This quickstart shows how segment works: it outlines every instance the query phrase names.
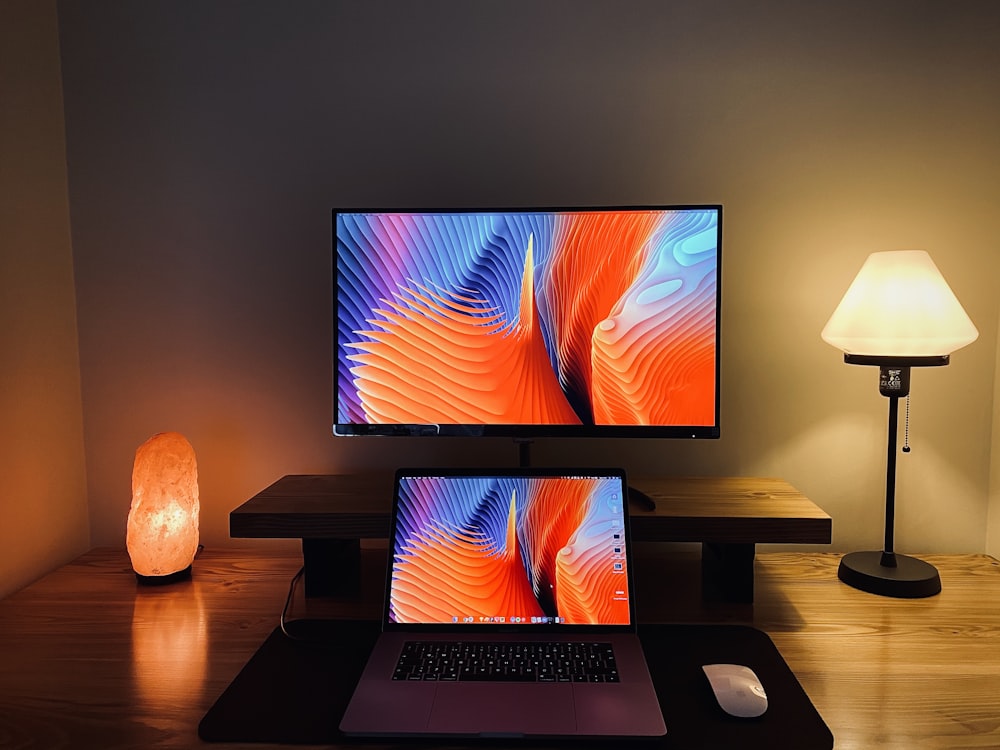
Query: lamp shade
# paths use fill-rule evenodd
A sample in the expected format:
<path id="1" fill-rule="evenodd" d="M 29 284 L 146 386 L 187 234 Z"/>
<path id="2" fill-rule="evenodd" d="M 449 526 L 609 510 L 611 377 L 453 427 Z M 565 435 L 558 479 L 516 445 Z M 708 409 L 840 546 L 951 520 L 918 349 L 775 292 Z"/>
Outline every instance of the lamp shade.
<path id="1" fill-rule="evenodd" d="M 849 354 L 894 357 L 919 357 L 944 356 L 974 341 L 978 336 L 977 330 L 927 252 L 920 250 L 875 252 L 869 256 L 822 331 L 823 340 Z"/>

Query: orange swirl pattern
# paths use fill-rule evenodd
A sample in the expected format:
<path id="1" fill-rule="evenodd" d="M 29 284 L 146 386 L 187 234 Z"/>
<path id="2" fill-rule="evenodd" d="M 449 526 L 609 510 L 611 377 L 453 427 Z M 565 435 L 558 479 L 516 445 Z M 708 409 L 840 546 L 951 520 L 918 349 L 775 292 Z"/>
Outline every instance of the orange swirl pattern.
<path id="1" fill-rule="evenodd" d="M 612 315 L 595 327 L 591 346 L 592 394 L 595 422 L 607 424 L 665 424 L 696 425 L 711 424 L 714 418 L 715 378 L 715 310 L 716 288 L 714 276 L 708 276 L 698 282 L 693 291 L 675 303 L 666 302 L 658 296 L 656 290 L 630 291 Z"/>
<path id="2" fill-rule="evenodd" d="M 580 482 L 569 484 L 558 484 L 546 483 L 539 486 L 532 496 L 532 501 L 525 510 L 523 526 L 530 535 L 528 547 L 531 552 L 527 561 L 534 584 L 534 594 L 542 601 L 553 604 L 561 612 L 565 603 L 579 597 L 582 592 L 560 586 L 558 569 L 561 552 L 570 544 L 586 518 L 588 496 L 593 491 L 593 487 Z"/>
<path id="3" fill-rule="evenodd" d="M 712 209 L 687 209 L 509 213 L 505 214 L 352 214 L 338 219 L 338 294 L 337 421 L 344 424 L 716 426 L 719 213 Z"/>
<path id="4" fill-rule="evenodd" d="M 624 556 L 615 554 L 614 532 L 621 529 L 621 498 L 611 503 L 610 486 L 599 480 L 516 480 L 501 486 L 450 485 L 442 480 L 425 478 L 423 488 L 404 499 L 395 539 L 390 602 L 393 621 L 403 623 L 483 622 L 502 615 L 508 623 L 533 622 L 533 618 L 558 617 L 573 624 L 629 623 Z"/>
<path id="5" fill-rule="evenodd" d="M 358 365 L 352 370 L 360 399 L 369 420 L 376 423 L 501 423 L 505 424 L 546 423 L 574 424 L 580 421 L 567 402 L 550 365 L 535 310 L 533 287 L 533 242 L 530 236 L 522 278 L 519 320 L 511 321 L 473 290 L 436 291 L 417 284 L 400 289 L 384 309 L 375 310 L 381 317 L 376 328 L 362 332 L 370 340 L 353 345 L 360 353 L 351 357 Z"/>
<path id="6" fill-rule="evenodd" d="M 554 297 L 569 302 L 552 306 L 553 327 L 558 345 L 559 376 L 564 388 L 572 392 L 592 394 L 592 341 L 595 330 L 606 318 L 632 284 L 647 261 L 650 251 L 649 236 L 657 225 L 657 215 L 647 213 L 634 214 L 596 213 L 582 216 L 578 220 L 560 224 L 554 242 L 563 249 L 553 260 L 545 285 Z M 615 423 L 616 413 L 605 410 L 598 422 Z M 618 414 L 624 424 L 637 423 L 632 415 Z M 588 422 L 594 420 L 595 415 L 590 413 Z"/>
<path id="7" fill-rule="evenodd" d="M 510 503 L 507 543 L 502 551 L 483 534 L 436 525 L 423 534 L 399 557 L 394 576 L 394 614 L 397 622 L 450 622 L 457 612 L 477 619 L 502 612 L 518 614 L 528 618 L 543 615 L 525 575 L 515 531 L 515 499 L 512 495 Z"/>

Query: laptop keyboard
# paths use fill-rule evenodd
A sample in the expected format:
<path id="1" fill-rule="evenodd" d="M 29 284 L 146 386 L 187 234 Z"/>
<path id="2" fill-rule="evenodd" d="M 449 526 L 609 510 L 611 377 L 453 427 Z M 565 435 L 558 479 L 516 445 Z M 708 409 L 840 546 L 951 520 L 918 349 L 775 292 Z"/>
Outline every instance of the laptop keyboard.
<path id="1" fill-rule="evenodd" d="M 424 681 L 563 682 L 620 682 L 612 644 L 596 642 L 547 642 L 529 643 L 519 642 L 407 641 L 404 645 L 393 675 L 393 680 Z"/>

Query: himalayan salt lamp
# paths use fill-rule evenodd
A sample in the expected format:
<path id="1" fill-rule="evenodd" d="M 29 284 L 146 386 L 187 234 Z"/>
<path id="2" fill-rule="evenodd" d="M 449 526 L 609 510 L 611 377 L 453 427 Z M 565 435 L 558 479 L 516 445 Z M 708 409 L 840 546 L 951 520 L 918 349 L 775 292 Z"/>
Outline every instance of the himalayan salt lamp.
<path id="1" fill-rule="evenodd" d="M 200 509 L 195 452 L 187 439 L 178 433 L 168 432 L 155 435 L 137 448 L 132 475 L 132 499 L 127 521 L 126 545 L 137 579 L 143 583 L 166 583 L 188 577 L 199 542 L 199 519 Z"/>

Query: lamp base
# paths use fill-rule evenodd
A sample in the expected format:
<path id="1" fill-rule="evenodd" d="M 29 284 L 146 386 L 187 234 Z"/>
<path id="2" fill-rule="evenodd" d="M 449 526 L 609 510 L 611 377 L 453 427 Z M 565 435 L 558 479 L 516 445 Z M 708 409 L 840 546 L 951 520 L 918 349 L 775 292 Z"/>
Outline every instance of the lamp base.
<path id="1" fill-rule="evenodd" d="M 148 576 L 137 573 L 135 575 L 137 582 L 142 585 L 154 586 L 165 585 L 192 578 L 192 565 L 188 565 L 186 568 L 169 574 L 157 576 Z"/>
<path id="2" fill-rule="evenodd" d="M 857 589 L 878 595 L 900 598 L 923 598 L 938 594 L 941 590 L 941 582 L 937 569 L 922 560 L 904 555 L 879 552 L 856 552 L 845 555 L 842 559 L 838 571 L 838 578 L 845 583 Z M 893 567 L 881 564 L 888 559 L 894 559 L 897 566 Z"/>

